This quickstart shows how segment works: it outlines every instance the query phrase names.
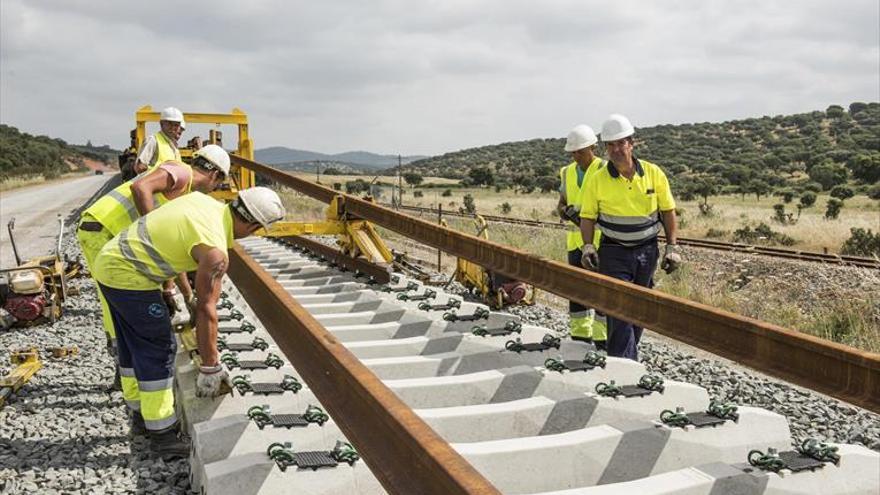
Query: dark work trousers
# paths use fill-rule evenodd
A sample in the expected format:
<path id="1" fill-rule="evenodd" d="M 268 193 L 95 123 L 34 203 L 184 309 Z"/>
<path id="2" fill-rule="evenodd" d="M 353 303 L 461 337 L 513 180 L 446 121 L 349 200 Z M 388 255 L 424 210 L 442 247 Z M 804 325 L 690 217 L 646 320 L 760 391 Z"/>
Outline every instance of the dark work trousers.
<path id="1" fill-rule="evenodd" d="M 653 286 L 653 275 L 656 268 L 659 254 L 659 249 L 656 240 L 645 245 L 630 247 L 605 242 L 601 243 L 599 250 L 599 271 L 603 274 L 649 288 Z M 607 344 L 608 355 L 638 360 L 638 345 L 643 329 L 629 322 L 608 316 L 608 330 L 609 334 Z"/>

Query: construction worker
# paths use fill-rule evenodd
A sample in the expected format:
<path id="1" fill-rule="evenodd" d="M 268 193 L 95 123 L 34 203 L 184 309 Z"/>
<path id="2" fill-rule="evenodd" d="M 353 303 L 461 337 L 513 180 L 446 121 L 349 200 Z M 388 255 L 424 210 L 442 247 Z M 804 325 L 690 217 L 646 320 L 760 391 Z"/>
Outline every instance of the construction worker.
<path id="1" fill-rule="evenodd" d="M 92 268 L 96 257 L 105 244 L 139 217 L 152 211 L 156 206 L 192 191 L 211 192 L 228 176 L 230 160 L 227 152 L 218 146 L 211 145 L 194 152 L 193 166 L 178 162 L 165 162 L 154 170 L 139 176 L 119 186 L 104 196 L 83 212 L 77 233 L 79 242 L 88 267 Z M 102 309 L 102 321 L 107 337 L 108 351 L 115 356 L 116 336 L 105 300 L 99 289 L 98 294 Z M 186 282 L 182 291 L 186 300 L 190 301 L 192 292 Z M 114 383 L 118 390 L 118 369 Z"/>
<path id="2" fill-rule="evenodd" d="M 584 243 L 579 227 L 582 194 L 587 180 L 605 165 L 605 161 L 594 155 L 598 140 L 592 128 L 582 124 L 573 128 L 568 135 L 564 150 L 571 153 L 574 161 L 560 170 L 560 192 L 557 210 L 561 219 L 570 224 L 566 236 L 568 264 L 581 269 L 582 248 Z M 606 328 L 603 316 L 575 301 L 569 301 L 570 329 L 571 338 L 575 340 L 594 343 L 598 349 L 604 349 L 606 342 Z M 596 231 L 592 239 L 595 247 L 599 246 L 600 232 Z"/>
<path id="3" fill-rule="evenodd" d="M 180 110 L 174 107 L 169 107 L 162 110 L 160 114 L 160 131 L 150 136 L 146 139 L 138 153 L 134 169 L 135 173 L 139 174 L 167 161 L 181 161 L 181 156 L 177 143 L 185 126 L 183 114 Z"/>
<path id="4" fill-rule="evenodd" d="M 592 176 L 584 190 L 581 206 L 581 230 L 583 238 L 592 238 L 596 225 L 603 235 L 598 250 L 592 245 L 586 245 L 583 250 L 582 262 L 583 266 L 609 276 L 645 287 L 652 287 L 659 251 L 657 240 L 661 223 L 664 227 L 667 243 L 663 259 L 663 268 L 668 272 L 675 270 L 683 261 L 677 250 L 677 223 L 675 213 L 675 204 L 666 176 L 659 166 L 633 156 L 633 126 L 627 118 L 618 114 L 611 114 L 603 124 L 600 137 L 605 144 L 609 161 L 602 171 Z M 608 317 L 608 335 L 607 350 L 609 355 L 637 360 L 642 328 L 620 319 Z"/>
<path id="5" fill-rule="evenodd" d="M 284 217 L 285 211 L 277 194 L 268 188 L 256 187 L 240 191 L 237 199 L 227 205 L 197 191 L 178 198 L 142 217 L 106 244 L 97 257 L 93 274 L 106 298 L 117 334 L 119 363 L 122 374 L 123 396 L 131 413 L 133 433 L 147 432 L 153 450 L 164 457 L 183 457 L 189 455 L 189 445 L 179 437 L 172 387 L 176 343 L 171 326 L 170 315 L 162 296 L 162 285 L 178 273 L 195 271 L 198 348 L 202 363 L 196 386 L 197 396 L 212 397 L 219 395 L 223 383 L 229 384 L 229 376 L 220 364 L 217 349 L 217 303 L 221 290 L 221 282 L 227 268 L 227 252 L 237 238 L 244 238 Z"/>

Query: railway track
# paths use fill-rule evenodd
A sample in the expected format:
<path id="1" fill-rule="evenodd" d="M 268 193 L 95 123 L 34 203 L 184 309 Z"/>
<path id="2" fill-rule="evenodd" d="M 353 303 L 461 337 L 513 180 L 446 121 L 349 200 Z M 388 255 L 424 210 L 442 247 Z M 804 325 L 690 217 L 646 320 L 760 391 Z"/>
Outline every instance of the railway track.
<path id="1" fill-rule="evenodd" d="M 750 253 L 787 259 L 880 269 L 880 260 L 874 258 L 796 250 L 764 246 L 752 245 L 711 240 L 679 237 L 679 244 L 683 245 L 724 251 Z M 486 221 L 490 222 L 539 228 L 566 229 L 567 225 L 561 222 L 550 222 L 493 215 L 481 215 Z M 397 209 L 436 217 L 439 211 L 433 208 L 410 206 L 398 206 Z M 449 216 L 467 218 L 473 218 L 473 215 L 463 213 L 442 211 L 443 216 Z"/>
<path id="2" fill-rule="evenodd" d="M 809 456 L 793 452 L 788 422 L 783 416 L 758 408 L 712 404 L 705 388 L 648 375 L 641 363 L 595 354 L 591 345 L 574 342 L 543 327 L 522 324 L 518 319 L 394 274 L 385 285 L 358 268 L 347 269 L 324 248 L 313 253 L 289 243 L 250 238 L 232 253 L 221 318 L 224 358 L 238 390 L 215 400 L 195 398 L 191 386 L 196 372 L 184 348 L 177 358 L 177 392 L 194 444 L 191 460 L 193 488 L 207 494 L 317 494 L 442 493 L 583 494 L 788 493 L 869 494 L 880 488 L 879 453 L 858 446 L 838 445 L 836 465 L 827 450 L 813 448 Z M 773 461 L 787 463 L 780 473 L 771 471 Z M 771 448 L 782 457 L 765 457 Z"/>
<path id="3" fill-rule="evenodd" d="M 853 445 L 827 446 L 806 443 L 793 453 L 786 417 L 755 407 L 711 403 L 706 389 L 647 375 L 641 363 L 598 355 L 589 346 L 434 289 L 378 266 L 350 259 L 302 238 L 248 239 L 231 251 L 222 327 L 225 364 L 235 378 L 237 392 L 214 400 L 196 399 L 192 389 L 196 370 L 185 347 L 177 357 L 177 395 L 193 441 L 192 486 L 206 494 L 309 493 L 400 493 L 404 494 L 519 493 L 566 495 L 601 493 L 875 493 L 880 487 L 877 452 Z M 775 375 L 877 411 L 880 407 L 880 356 L 825 341 L 572 268 L 407 216 L 358 198 L 344 196 L 337 202 L 341 211 L 552 292 Z M 234 162 L 327 203 L 339 193 L 235 156 Z"/>

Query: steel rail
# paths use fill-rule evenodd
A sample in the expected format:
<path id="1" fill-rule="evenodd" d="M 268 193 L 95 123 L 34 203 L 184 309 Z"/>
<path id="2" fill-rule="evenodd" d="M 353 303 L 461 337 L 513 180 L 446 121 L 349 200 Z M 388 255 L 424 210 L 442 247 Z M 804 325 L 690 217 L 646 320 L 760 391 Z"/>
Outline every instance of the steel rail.
<path id="1" fill-rule="evenodd" d="M 501 493 L 436 433 L 355 356 L 296 301 L 281 285 L 238 245 L 229 252 L 229 276 L 272 337 L 325 407 L 348 439 L 352 442 L 385 489 L 394 494 L 466 494 L 493 495 Z"/>
<path id="2" fill-rule="evenodd" d="M 678 242 L 682 245 L 733 252 L 751 253 L 796 260 L 857 266 L 862 267 L 880 269 L 880 260 L 867 257 L 849 255 L 835 254 L 745 244 L 694 238 L 679 237 Z M 486 221 L 539 228 L 568 229 L 568 224 L 560 222 L 550 222 L 492 215 L 486 215 L 480 214 Z M 437 210 L 432 208 L 413 206 L 397 206 L 396 209 L 431 214 L 436 214 Z M 444 211 L 444 215 L 466 218 L 472 218 L 472 214 Z"/>
<path id="3" fill-rule="evenodd" d="M 233 161 L 319 200 L 327 202 L 335 196 L 341 196 L 344 210 L 348 214 L 364 219 L 430 246 L 471 261 L 491 270 L 593 308 L 611 316 L 625 320 L 772 375 L 880 413 L 880 354 L 863 351 L 698 303 L 576 268 L 440 226 L 304 180 L 262 164 L 234 157 Z"/>

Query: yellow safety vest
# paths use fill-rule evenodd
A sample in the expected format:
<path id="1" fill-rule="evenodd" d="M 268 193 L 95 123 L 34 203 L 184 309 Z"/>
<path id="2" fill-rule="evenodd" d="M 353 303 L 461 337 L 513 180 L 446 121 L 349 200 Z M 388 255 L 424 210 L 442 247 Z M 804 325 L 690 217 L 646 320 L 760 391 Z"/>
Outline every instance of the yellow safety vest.
<path id="1" fill-rule="evenodd" d="M 114 236 L 126 228 L 140 216 L 133 199 L 131 185 L 156 170 L 151 169 L 112 190 L 98 200 L 84 212 L 99 222 Z M 180 162 L 176 164 L 186 167 L 190 174 L 190 178 L 183 194 L 191 193 L 194 174 L 191 165 Z M 170 200 L 161 192 L 154 194 L 154 204 L 157 208 Z"/>
<path id="2" fill-rule="evenodd" d="M 588 178 L 592 176 L 605 165 L 605 161 L 598 157 L 595 157 L 588 167 L 584 174 L 580 187 L 577 182 L 577 173 L 578 163 L 574 162 L 560 169 L 560 178 L 566 197 L 567 205 L 574 206 L 579 212 L 581 207 L 581 197 Z M 580 230 L 569 222 L 567 234 L 567 250 L 571 251 L 582 248 L 584 243 Z M 594 234 L 594 239 L 593 244 L 598 247 L 599 241 L 601 234 L 597 229 Z"/>
<path id="3" fill-rule="evenodd" d="M 675 204 L 666 175 L 658 166 L 645 160 L 635 160 L 635 173 L 632 179 L 627 179 L 619 174 L 611 162 L 604 168 L 603 172 L 592 176 L 589 184 L 584 190 L 581 205 L 581 217 L 595 220 L 606 239 L 631 247 L 655 240 L 661 229 L 660 212 L 674 210 Z"/>
<path id="4" fill-rule="evenodd" d="M 96 260 L 92 275 L 101 284 L 114 288 L 126 290 L 155 290 L 160 288 L 162 283 L 173 278 L 179 273 L 197 270 L 198 264 L 191 254 L 193 247 L 202 244 L 226 251 L 233 246 L 233 221 L 231 212 L 227 205 L 199 192 L 194 192 L 170 201 L 165 207 L 157 209 L 140 218 L 103 247 Z"/>
<path id="5" fill-rule="evenodd" d="M 154 134 L 157 144 L 156 152 L 150 164 L 148 164 L 148 170 L 152 169 L 159 165 L 168 161 L 181 161 L 181 157 L 179 149 L 166 137 L 164 133 L 160 131 Z"/>

